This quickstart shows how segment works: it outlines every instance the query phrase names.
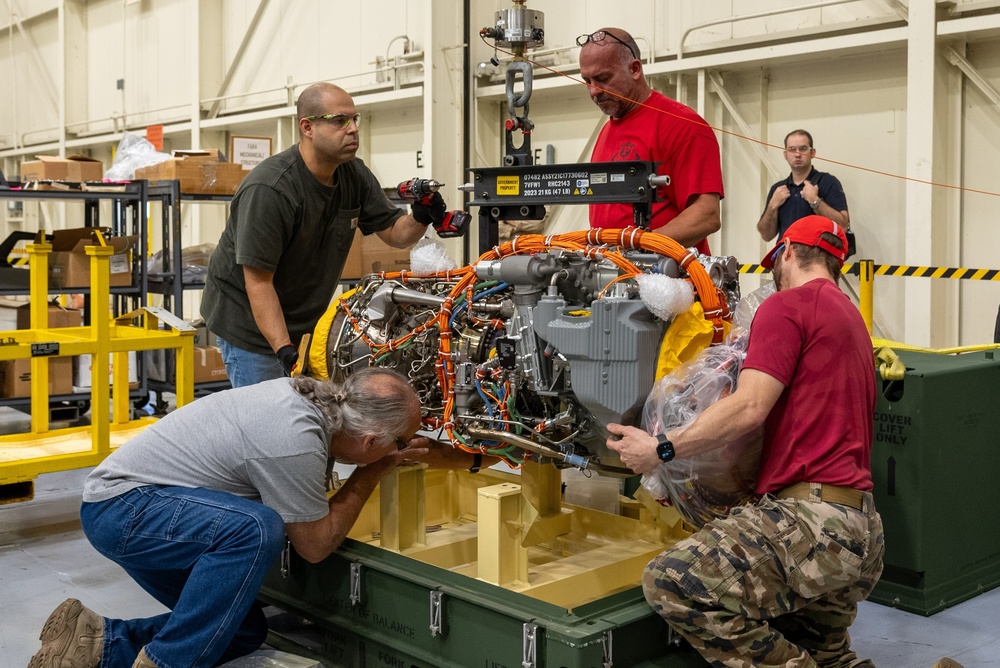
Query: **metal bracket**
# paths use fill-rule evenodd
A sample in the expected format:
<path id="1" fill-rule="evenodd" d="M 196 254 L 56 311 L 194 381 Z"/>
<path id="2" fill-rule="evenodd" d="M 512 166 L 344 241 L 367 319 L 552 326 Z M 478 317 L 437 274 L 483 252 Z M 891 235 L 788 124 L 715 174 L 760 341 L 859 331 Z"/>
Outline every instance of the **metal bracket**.
<path id="1" fill-rule="evenodd" d="M 430 591 L 430 629 L 431 637 L 436 637 L 442 634 L 443 627 L 442 620 L 442 607 L 443 593 L 440 591 Z"/>
<path id="2" fill-rule="evenodd" d="M 538 627 L 535 623 L 528 622 L 523 625 L 523 653 L 522 668 L 536 668 L 537 664 L 537 637 Z"/>
<path id="3" fill-rule="evenodd" d="M 290 540 L 286 539 L 285 545 L 280 555 L 280 574 L 282 578 L 287 578 L 290 574 L 290 555 L 291 545 Z"/>
<path id="4" fill-rule="evenodd" d="M 116 317 L 115 321 L 120 324 L 135 319 L 144 313 L 148 313 L 177 331 L 196 331 L 195 327 L 178 316 L 161 307 L 149 306 L 142 306 L 140 308 Z"/>
<path id="5" fill-rule="evenodd" d="M 352 606 L 357 605 L 361 602 L 361 571 L 362 565 L 356 561 L 350 564 L 350 599 Z"/>
<path id="6" fill-rule="evenodd" d="M 603 634 L 601 639 L 603 654 L 602 668 L 613 668 L 613 633 L 610 629 Z"/>

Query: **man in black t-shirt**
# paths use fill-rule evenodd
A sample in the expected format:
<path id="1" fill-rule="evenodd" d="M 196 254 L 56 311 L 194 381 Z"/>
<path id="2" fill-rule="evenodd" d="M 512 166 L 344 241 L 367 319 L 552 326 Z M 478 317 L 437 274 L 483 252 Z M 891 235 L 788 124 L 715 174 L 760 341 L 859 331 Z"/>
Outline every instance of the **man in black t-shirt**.
<path id="1" fill-rule="evenodd" d="M 298 359 L 297 347 L 302 335 L 312 330 L 330 303 L 352 244 L 356 227 L 396 248 L 408 248 L 424 235 L 427 225 L 444 219 L 446 205 L 437 193 L 429 207 L 414 201 L 410 216 L 389 202 L 371 170 L 358 157 L 360 116 L 349 93 L 334 85 L 320 82 L 305 89 L 296 102 L 301 142 L 257 165 L 243 181 L 232 202 L 230 216 L 209 265 L 201 312 L 209 329 L 217 335 L 230 382 L 236 388 L 289 374 Z"/>
<path id="2" fill-rule="evenodd" d="M 811 134 L 805 130 L 798 129 L 788 134 L 784 141 L 784 156 L 792 170 L 787 178 L 772 185 L 769 191 L 764 211 L 756 227 L 764 241 L 769 241 L 782 235 L 796 221 L 809 215 L 818 214 L 831 219 L 846 230 L 850 231 L 850 221 L 846 196 L 838 179 L 831 174 L 817 171 L 811 164 L 816 153 Z"/>

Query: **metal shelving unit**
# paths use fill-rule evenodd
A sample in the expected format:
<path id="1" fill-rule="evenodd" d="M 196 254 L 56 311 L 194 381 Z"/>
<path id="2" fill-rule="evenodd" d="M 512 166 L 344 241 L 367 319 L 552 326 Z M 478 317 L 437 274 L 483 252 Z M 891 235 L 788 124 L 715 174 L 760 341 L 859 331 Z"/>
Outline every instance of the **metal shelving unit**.
<path id="1" fill-rule="evenodd" d="M 121 190 L 112 192 L 105 191 L 59 190 L 20 190 L 21 184 L 12 182 L 10 189 L 0 189 L 0 199 L 26 201 L 70 201 L 83 202 L 85 206 L 83 223 L 85 227 L 102 227 L 100 203 L 108 200 L 111 204 L 110 228 L 113 234 L 139 236 L 141 249 L 145 247 L 147 242 L 146 227 L 143 223 L 149 197 L 149 187 L 146 181 L 133 181 L 120 184 Z M 144 258 L 134 253 L 133 262 L 133 285 L 111 288 L 111 293 L 116 296 L 116 314 L 126 310 L 118 310 L 118 306 L 125 307 L 124 300 L 119 300 L 117 296 L 130 297 L 138 307 L 145 304 L 145 296 L 148 289 Z M 0 295 L 26 295 L 28 291 L 25 280 L 25 287 L 0 285 Z M 89 288 L 76 288 L 66 289 L 50 288 L 49 294 L 73 293 L 89 295 Z"/>
<path id="2" fill-rule="evenodd" d="M 82 202 L 84 206 L 83 227 L 108 227 L 114 235 L 139 237 L 139 249 L 145 249 L 147 245 L 145 218 L 149 197 L 149 185 L 144 179 L 118 184 L 105 184 L 98 186 L 101 190 L 23 190 L 21 183 L 10 183 L 10 189 L 0 189 L 0 200 Z M 145 306 L 148 282 L 144 252 L 135 252 L 132 261 L 132 285 L 109 288 L 113 298 L 112 313 L 117 316 Z M 74 419 L 89 409 L 90 392 L 51 396 L 51 414 L 60 419 Z M 0 271 L 0 296 L 29 295 L 28 271 L 7 266 Z M 84 294 L 84 322 L 91 321 L 90 287 L 56 288 L 49 286 L 48 295 L 70 294 Z M 147 379 L 141 359 L 137 359 L 137 372 L 138 388 L 129 393 L 136 405 L 148 401 Z M 0 406 L 8 406 L 25 411 L 30 410 L 30 398 L 0 398 Z M 102 220 L 101 207 L 102 202 L 110 202 L 111 213 L 107 221 Z"/>
<path id="3" fill-rule="evenodd" d="M 180 193 L 180 181 L 174 180 L 149 187 L 149 200 L 161 203 L 161 229 L 163 270 L 147 278 L 148 292 L 163 295 L 165 309 L 182 318 L 184 311 L 184 292 L 189 291 L 199 291 L 204 289 L 204 281 L 185 281 L 183 275 L 183 250 L 181 236 L 181 206 L 185 203 L 211 203 L 228 205 L 232 199 L 232 195 L 205 195 Z M 172 379 L 175 373 L 173 356 L 168 354 L 166 358 L 165 380 L 148 380 L 149 389 L 157 392 L 156 410 L 162 413 L 167 405 L 160 397 L 162 390 L 171 391 L 173 387 Z M 195 383 L 195 397 L 210 393 L 230 388 L 229 381 Z"/>

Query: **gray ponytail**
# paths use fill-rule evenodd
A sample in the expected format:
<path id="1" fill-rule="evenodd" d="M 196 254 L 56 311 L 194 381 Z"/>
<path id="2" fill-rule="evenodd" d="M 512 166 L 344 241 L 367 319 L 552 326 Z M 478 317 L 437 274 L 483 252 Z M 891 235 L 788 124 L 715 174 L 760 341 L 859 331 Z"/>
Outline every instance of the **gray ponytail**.
<path id="1" fill-rule="evenodd" d="M 359 439 L 368 434 L 374 435 L 379 443 L 388 443 L 398 436 L 405 434 L 410 427 L 413 411 L 419 407 L 415 392 L 404 375 L 392 369 L 369 367 L 350 374 L 343 383 L 317 380 L 300 375 L 292 380 L 293 388 L 317 407 L 325 417 L 327 433 L 331 435 L 342 431 Z"/>

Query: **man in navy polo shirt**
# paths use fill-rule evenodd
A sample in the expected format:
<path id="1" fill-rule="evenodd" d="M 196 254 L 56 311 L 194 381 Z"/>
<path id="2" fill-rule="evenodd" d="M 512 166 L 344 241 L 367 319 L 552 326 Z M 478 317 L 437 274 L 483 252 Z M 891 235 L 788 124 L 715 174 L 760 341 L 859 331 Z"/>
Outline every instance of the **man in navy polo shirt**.
<path id="1" fill-rule="evenodd" d="M 756 227 L 764 241 L 769 241 L 784 234 L 792 223 L 804 217 L 815 214 L 829 218 L 846 230 L 850 231 L 850 221 L 846 196 L 838 179 L 831 174 L 817 171 L 811 164 L 816 152 L 811 134 L 805 130 L 797 129 L 788 134 L 784 141 L 784 156 L 792 170 L 787 178 L 772 185 L 769 191 L 765 209 Z"/>

